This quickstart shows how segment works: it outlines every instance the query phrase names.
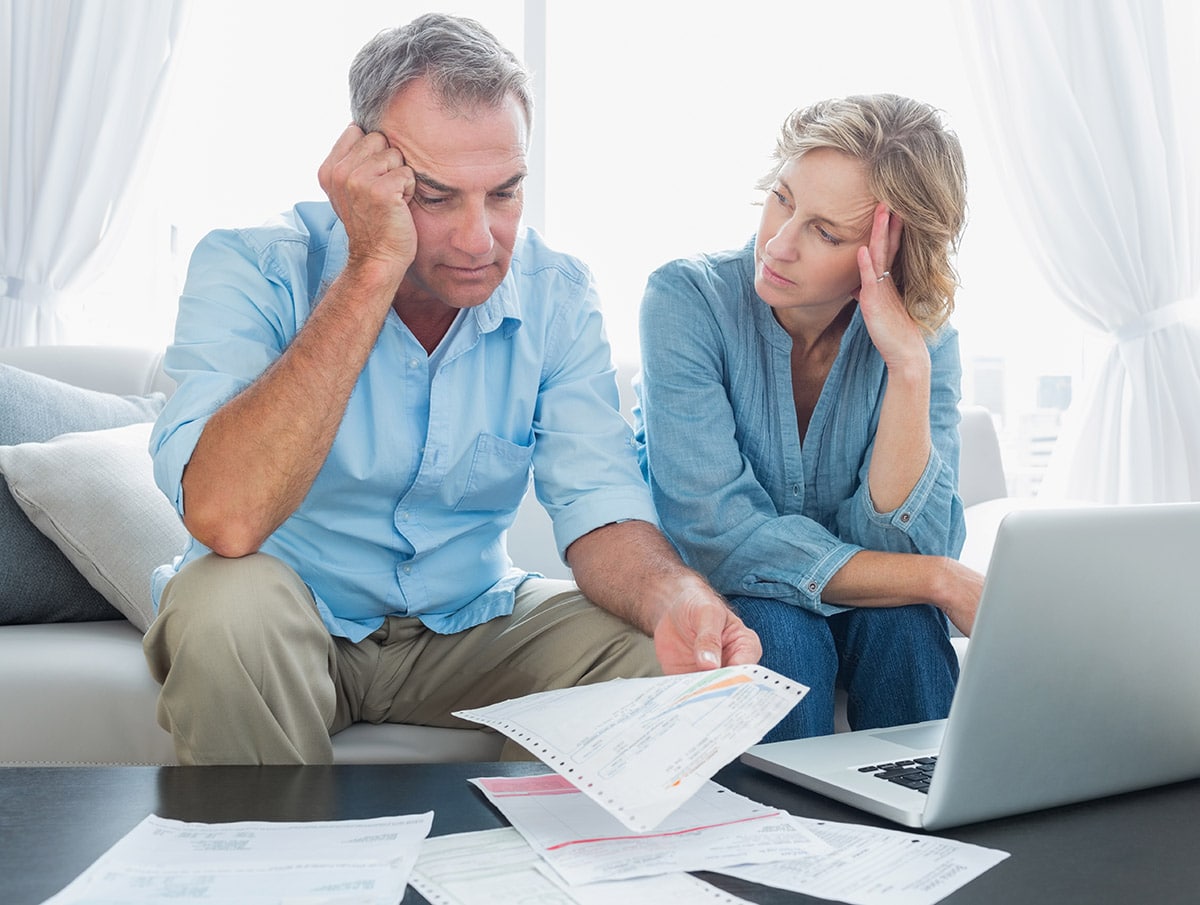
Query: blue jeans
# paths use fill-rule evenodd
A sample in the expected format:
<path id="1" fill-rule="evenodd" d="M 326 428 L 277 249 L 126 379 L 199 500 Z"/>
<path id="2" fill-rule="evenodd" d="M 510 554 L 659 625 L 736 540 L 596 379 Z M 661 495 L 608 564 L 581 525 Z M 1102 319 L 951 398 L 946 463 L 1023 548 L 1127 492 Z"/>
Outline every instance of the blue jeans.
<path id="1" fill-rule="evenodd" d="M 729 602 L 746 624 L 759 634 L 763 650 L 761 664 L 811 688 L 803 700 L 762 740 L 769 741 L 829 734 L 834 731 L 834 691 L 839 687 L 848 691 L 847 716 L 852 729 L 878 728 L 947 717 L 960 669 L 944 613 L 931 605 L 878 608 L 857 608 L 827 617 L 778 600 L 736 597 Z"/>

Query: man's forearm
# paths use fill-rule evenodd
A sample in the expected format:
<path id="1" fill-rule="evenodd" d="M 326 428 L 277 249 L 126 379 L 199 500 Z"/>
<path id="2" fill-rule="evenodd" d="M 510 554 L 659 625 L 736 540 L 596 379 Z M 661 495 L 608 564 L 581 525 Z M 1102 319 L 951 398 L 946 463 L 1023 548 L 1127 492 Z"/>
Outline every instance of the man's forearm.
<path id="1" fill-rule="evenodd" d="M 627 521 L 603 526 L 579 538 L 567 549 L 567 559 L 580 589 L 590 600 L 651 635 L 662 615 L 664 595 L 657 591 L 694 574 L 683 563 L 661 532 L 651 524 L 640 521 Z"/>
<path id="2" fill-rule="evenodd" d="M 654 637 L 656 653 L 663 671 L 669 674 L 715 668 L 719 666 L 756 663 L 761 655 L 761 643 L 699 574 L 687 567 L 664 536 L 652 525 L 636 520 L 598 528 L 571 544 L 568 555 L 578 586 L 592 601 Z"/>
<path id="3" fill-rule="evenodd" d="M 183 475 L 184 522 L 192 536 L 220 555 L 241 556 L 256 551 L 267 537 L 299 506 L 328 455 L 354 386 L 376 340 L 397 287 L 364 269 L 348 269 L 336 280 L 283 354 L 247 389 L 221 407 L 207 422 Z"/>

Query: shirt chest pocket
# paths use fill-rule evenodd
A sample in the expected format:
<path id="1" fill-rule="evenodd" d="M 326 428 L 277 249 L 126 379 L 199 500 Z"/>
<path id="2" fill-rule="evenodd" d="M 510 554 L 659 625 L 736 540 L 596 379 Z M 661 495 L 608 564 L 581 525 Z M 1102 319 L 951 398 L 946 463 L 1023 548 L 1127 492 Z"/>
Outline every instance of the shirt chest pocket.
<path id="1" fill-rule="evenodd" d="M 480 433 L 471 453 L 464 456 L 447 480 L 455 511 L 504 511 L 515 509 L 520 503 L 529 485 L 533 443 L 524 446 L 488 433 Z"/>

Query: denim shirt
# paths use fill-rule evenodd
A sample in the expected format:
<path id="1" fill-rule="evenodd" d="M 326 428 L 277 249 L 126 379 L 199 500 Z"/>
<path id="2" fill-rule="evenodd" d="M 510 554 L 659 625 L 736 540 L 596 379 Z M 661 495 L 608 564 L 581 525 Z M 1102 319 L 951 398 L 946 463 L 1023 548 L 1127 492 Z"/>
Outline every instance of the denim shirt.
<path id="1" fill-rule="evenodd" d="M 846 609 L 820 601 L 825 584 L 860 549 L 957 556 L 966 535 L 958 489 L 960 367 L 956 332 L 946 325 L 930 343 L 932 452 L 923 474 L 903 504 L 892 512 L 876 512 L 869 495 L 867 476 L 887 378 L 886 369 L 857 309 L 845 333 L 801 444 L 790 375 L 792 340 L 754 290 L 753 240 L 742 249 L 670 262 L 650 276 L 640 316 L 643 369 L 638 381 L 637 432 L 640 462 L 651 487 L 662 526 L 687 563 L 703 573 L 723 595 L 778 599 L 826 615 Z"/>
<path id="2" fill-rule="evenodd" d="M 617 383 L 591 275 L 577 260 L 548 249 L 534 231 L 524 231 L 516 243 L 509 274 L 485 304 L 465 310 L 431 357 L 392 310 L 353 391 L 329 455 L 300 507 L 260 548 L 293 567 L 312 590 L 320 615 L 331 633 L 360 641 L 392 614 L 418 617 L 433 631 L 452 633 L 512 612 L 515 588 L 530 574 L 511 563 L 504 538 L 532 478 L 539 499 L 551 515 L 560 556 L 575 539 L 604 524 L 631 518 L 657 524 L 649 492 L 640 474 L 631 430 L 619 412 Z M 154 427 L 150 443 L 156 483 L 182 513 L 187 505 L 180 488 L 183 470 L 209 417 L 281 355 L 347 262 L 347 234 L 327 203 L 305 203 L 263 228 L 213 232 L 196 247 L 180 304 L 175 340 L 166 353 L 165 368 L 179 385 Z M 174 563 L 157 569 L 152 583 L 156 604 L 167 581 L 182 566 L 209 551 L 194 540 Z"/>

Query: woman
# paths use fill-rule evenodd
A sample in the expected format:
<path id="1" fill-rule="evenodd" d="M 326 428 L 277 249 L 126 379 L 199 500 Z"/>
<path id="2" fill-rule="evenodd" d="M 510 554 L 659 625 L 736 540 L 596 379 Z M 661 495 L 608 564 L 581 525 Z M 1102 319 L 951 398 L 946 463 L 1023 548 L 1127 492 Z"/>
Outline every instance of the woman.
<path id="1" fill-rule="evenodd" d="M 855 729 L 946 717 L 959 671 L 946 620 L 970 634 L 983 577 L 955 561 L 966 533 L 957 487 L 960 366 L 956 333 L 948 324 L 957 281 L 950 260 L 965 222 L 966 192 L 961 147 L 932 107 L 890 94 L 828 100 L 791 114 L 778 137 L 757 234 L 743 249 L 670 262 L 650 277 L 641 312 L 642 373 L 637 414 L 643 469 L 652 487 L 662 525 L 689 564 L 705 574 L 763 641 L 763 664 L 811 687 L 809 695 L 766 738 L 773 740 L 833 732 L 835 686 L 848 691 L 848 718 Z"/>

